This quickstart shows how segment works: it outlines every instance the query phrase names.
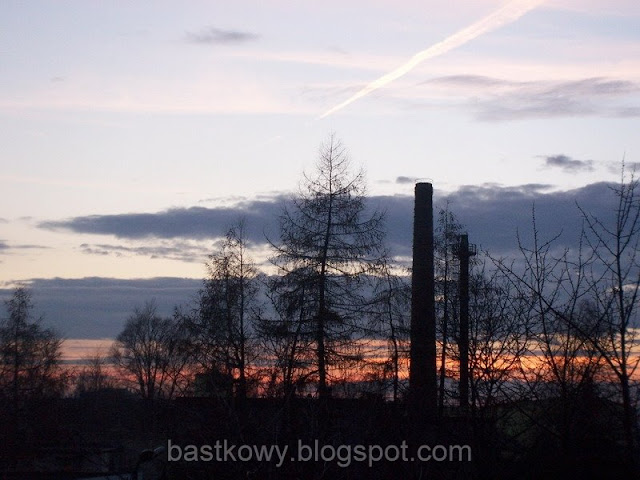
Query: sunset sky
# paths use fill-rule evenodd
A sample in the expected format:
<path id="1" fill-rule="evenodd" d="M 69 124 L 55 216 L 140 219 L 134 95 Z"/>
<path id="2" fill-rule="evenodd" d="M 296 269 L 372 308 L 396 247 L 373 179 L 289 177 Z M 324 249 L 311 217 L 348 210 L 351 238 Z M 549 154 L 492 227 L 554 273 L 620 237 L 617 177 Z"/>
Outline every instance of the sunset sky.
<path id="1" fill-rule="evenodd" d="M 154 296 L 165 311 L 194 294 L 205 271 L 203 263 L 221 233 L 241 214 L 246 217 L 258 260 L 264 260 L 265 233 L 277 239 L 276 216 L 289 194 L 296 191 L 302 172 L 312 166 L 320 144 L 334 131 L 348 149 L 354 164 L 365 166 L 372 205 L 388 210 L 389 241 L 397 256 L 408 256 L 410 246 L 413 185 L 416 179 L 432 180 L 439 205 L 446 200 L 468 227 L 471 240 L 496 253 L 514 250 L 516 228 L 526 228 L 534 199 L 541 223 L 552 233 L 561 228 L 570 236 L 576 226 L 575 202 L 604 213 L 610 204 L 605 183 L 618 180 L 623 158 L 630 170 L 640 159 L 640 4 L 635 0 L 562 0 L 536 1 L 476 0 L 226 1 L 155 2 L 3 1 L 0 5 L 0 278 L 4 296 L 19 282 L 30 284 L 44 317 L 70 338 L 114 337 L 133 307 Z M 335 110 L 366 87 L 435 45 L 445 46 L 388 83 Z M 498 20 L 492 14 L 506 6 L 522 10 L 514 18 Z M 482 32 L 467 28 L 484 21 Z"/>

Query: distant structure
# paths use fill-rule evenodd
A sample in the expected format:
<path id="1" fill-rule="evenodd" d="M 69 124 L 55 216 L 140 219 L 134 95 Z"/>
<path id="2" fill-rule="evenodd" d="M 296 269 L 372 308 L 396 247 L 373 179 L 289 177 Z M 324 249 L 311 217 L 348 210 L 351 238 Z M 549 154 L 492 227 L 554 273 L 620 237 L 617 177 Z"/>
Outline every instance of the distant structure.
<path id="1" fill-rule="evenodd" d="M 437 405 L 436 339 L 434 284 L 434 246 L 433 223 L 433 188 L 431 183 L 416 183 L 415 189 L 414 229 L 413 236 L 412 292 L 410 338 L 410 365 L 409 382 L 411 407 L 416 421 L 425 424 L 435 424 Z"/>
<path id="2" fill-rule="evenodd" d="M 470 380 L 468 355 L 469 349 L 469 258 L 477 254 L 475 245 L 469 243 L 468 234 L 462 234 L 459 241 L 457 254 L 460 262 L 459 275 L 460 322 L 460 330 L 458 346 L 460 359 L 459 392 L 459 398 L 460 406 L 464 408 L 468 407 L 469 403 L 469 384 Z"/>

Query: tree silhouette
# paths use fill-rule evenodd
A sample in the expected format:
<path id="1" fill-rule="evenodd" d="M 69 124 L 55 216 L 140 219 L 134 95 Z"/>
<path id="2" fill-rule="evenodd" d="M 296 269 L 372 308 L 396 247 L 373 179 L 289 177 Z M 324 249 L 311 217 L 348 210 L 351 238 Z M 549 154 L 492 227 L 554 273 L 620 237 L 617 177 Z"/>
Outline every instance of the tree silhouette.
<path id="1" fill-rule="evenodd" d="M 282 297 L 290 299 L 290 309 L 298 311 L 297 321 L 305 325 L 303 330 L 312 334 L 314 345 L 319 397 L 328 396 L 328 378 L 331 366 L 342 362 L 357 361 L 360 357 L 359 348 L 355 338 L 362 329 L 361 308 L 364 302 L 362 293 L 358 287 L 365 274 L 373 272 L 382 253 L 383 231 L 383 213 L 376 211 L 368 211 L 366 207 L 364 174 L 362 170 L 353 172 L 349 158 L 340 141 L 333 136 L 321 147 L 314 174 L 304 176 L 300 191 L 290 206 L 284 208 L 279 220 L 280 228 L 280 241 L 274 245 L 275 255 L 272 260 L 278 268 L 282 281 L 274 286 Z"/>
<path id="2" fill-rule="evenodd" d="M 33 318 L 33 305 L 30 291 L 23 287 L 15 289 L 12 297 L 5 302 L 8 315 L 0 321 L 0 395 L 17 406 L 23 400 L 35 397 L 56 395 L 61 393 L 59 361 L 61 353 L 62 340 L 53 330 L 41 327 L 41 318 Z"/>
<path id="3" fill-rule="evenodd" d="M 437 325 L 441 340 L 440 345 L 438 399 L 438 414 L 441 418 L 445 406 L 446 378 L 451 377 L 453 372 L 447 372 L 447 360 L 456 355 L 455 347 L 449 345 L 451 338 L 457 337 L 458 315 L 458 304 L 459 300 L 458 293 L 457 271 L 459 266 L 456 261 L 456 254 L 455 249 L 459 242 L 459 237 L 463 230 L 463 226 L 458 220 L 456 216 L 450 209 L 448 203 L 439 210 L 434 236 L 435 277 L 436 301 L 435 305 L 438 318 Z"/>
<path id="4" fill-rule="evenodd" d="M 86 365 L 81 368 L 75 379 L 75 395 L 81 395 L 88 392 L 97 392 L 103 389 L 113 388 L 116 384 L 115 380 L 109 372 L 108 365 L 109 359 L 97 352 L 95 354 L 85 359 Z"/>
<path id="5" fill-rule="evenodd" d="M 387 342 L 388 355 L 384 362 L 384 377 L 391 376 L 391 397 L 394 402 L 399 400 L 401 393 L 405 393 L 402 387 L 402 370 L 408 370 L 409 354 L 409 330 L 411 295 L 411 287 L 407 276 L 395 273 L 390 260 L 385 258 L 380 266 L 380 272 L 373 279 L 373 301 L 369 315 L 372 324 L 371 328 L 373 336 Z"/>
<path id="6" fill-rule="evenodd" d="M 117 337 L 112 347 L 111 352 L 114 362 L 122 371 L 126 380 L 133 384 L 142 398 L 148 400 L 172 398 L 176 392 L 186 384 L 185 372 L 192 359 L 191 341 L 187 329 L 183 326 L 180 318 L 162 318 L 156 314 L 156 304 L 152 301 L 147 303 L 141 308 L 136 308 L 127 321 L 123 330 Z"/>
<path id="7" fill-rule="evenodd" d="M 632 379 L 640 362 L 640 357 L 634 354 L 633 348 L 637 341 L 637 329 L 640 325 L 638 307 L 640 291 L 640 203 L 639 182 L 633 173 L 628 177 L 622 163 L 620 183 L 612 189 L 617 201 L 614 213 L 610 219 L 599 218 L 580 208 L 582 216 L 586 224 L 586 238 L 593 255 L 595 276 L 590 276 L 587 281 L 589 290 L 595 294 L 591 298 L 598 321 L 590 329 L 578 328 L 603 357 L 619 384 L 623 405 L 623 422 L 628 456 L 634 463 L 633 468 L 638 470 L 638 463 L 635 455 L 637 427 L 636 422 L 636 409 L 632 397 Z"/>
<path id="8" fill-rule="evenodd" d="M 207 373 L 221 372 L 236 384 L 236 395 L 240 400 L 247 396 L 248 368 L 255 355 L 253 335 L 253 324 L 259 309 L 257 297 L 259 290 L 258 275 L 257 269 L 248 253 L 248 246 L 243 220 L 229 229 L 220 248 L 210 256 L 207 264 L 208 276 L 205 280 L 203 289 L 200 294 L 198 312 L 191 325 L 195 334 L 194 339 L 198 361 Z"/>
<path id="9" fill-rule="evenodd" d="M 540 358 L 531 364 L 537 368 L 520 369 L 528 391 L 524 396 L 529 399 L 554 398 L 559 405 L 558 417 L 535 422 L 559 439 L 564 450 L 574 448 L 575 430 L 584 420 L 575 415 L 575 403 L 586 393 L 593 395 L 596 377 L 601 380 L 597 385 L 603 394 L 610 385 L 617 385 L 618 393 L 615 399 L 622 407 L 616 417 L 620 422 L 627 463 L 618 467 L 637 473 L 636 414 L 632 396 L 633 376 L 640 361 L 633 349 L 638 321 L 637 303 L 640 286 L 640 264 L 638 254 L 640 243 L 640 203 L 637 180 L 625 178 L 624 167 L 621 182 L 611 190 L 617 202 L 610 218 L 599 218 L 579 207 L 584 224 L 578 247 L 558 252 L 553 247 L 558 236 L 541 242 L 533 216 L 533 246 L 528 247 L 519 242 L 522 257 L 520 265 L 496 260 L 496 265 L 515 289 L 515 297 L 528 304 L 525 322 L 529 337 L 527 356 Z"/>
<path id="10" fill-rule="evenodd" d="M 37 439 L 46 438 L 50 431 L 40 431 L 35 419 L 47 410 L 48 400 L 59 397 L 64 393 L 66 379 L 60 366 L 62 340 L 53 330 L 41 327 L 41 318 L 33 318 L 33 305 L 30 291 L 24 287 L 19 287 L 13 293 L 12 297 L 4 303 L 8 315 L 0 320 L 0 440 L 4 446 L 0 455 L 0 465 L 6 458 L 10 466 L 20 455 L 28 453 L 29 446 Z"/>

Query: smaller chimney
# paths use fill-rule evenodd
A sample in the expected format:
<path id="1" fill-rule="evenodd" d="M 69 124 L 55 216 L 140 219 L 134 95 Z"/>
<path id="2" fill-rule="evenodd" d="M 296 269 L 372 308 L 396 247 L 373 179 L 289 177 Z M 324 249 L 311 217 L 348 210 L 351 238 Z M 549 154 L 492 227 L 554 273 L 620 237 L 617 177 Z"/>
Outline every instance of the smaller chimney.
<path id="1" fill-rule="evenodd" d="M 460 263 L 459 280 L 460 316 L 459 354 L 460 358 L 459 399 L 461 407 L 466 408 L 469 403 L 469 384 L 470 378 L 468 354 L 469 348 L 469 258 L 477 253 L 474 245 L 469 245 L 468 234 L 462 234 L 460 238 L 458 253 Z"/>

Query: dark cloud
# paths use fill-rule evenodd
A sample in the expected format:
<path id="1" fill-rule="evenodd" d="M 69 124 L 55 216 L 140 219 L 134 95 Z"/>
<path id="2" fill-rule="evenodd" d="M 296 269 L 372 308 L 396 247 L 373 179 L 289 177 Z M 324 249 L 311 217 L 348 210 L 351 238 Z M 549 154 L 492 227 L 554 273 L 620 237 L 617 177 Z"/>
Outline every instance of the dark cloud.
<path id="1" fill-rule="evenodd" d="M 513 255 L 518 248 L 517 235 L 524 243 L 532 241 L 532 217 L 534 205 L 537 227 L 542 237 L 548 239 L 562 232 L 557 242 L 558 247 L 575 247 L 579 239 L 582 223 L 578 205 L 602 219 L 610 218 L 615 209 L 615 198 L 611 189 L 612 184 L 601 182 L 568 191 L 551 191 L 549 185 L 531 184 L 514 187 L 488 184 L 477 186 L 466 186 L 446 195 L 435 190 L 434 213 L 436 219 L 438 210 L 447 206 L 456 215 L 469 233 L 471 241 L 494 256 Z M 388 241 L 394 254 L 411 258 L 413 203 L 413 197 L 409 196 L 372 197 L 373 203 L 386 210 Z"/>
<path id="2" fill-rule="evenodd" d="M 19 245 L 14 245 L 10 247 L 13 249 L 49 249 L 52 247 L 42 245 L 32 244 L 23 244 Z"/>
<path id="3" fill-rule="evenodd" d="M 576 247 L 582 226 L 582 222 L 578 206 L 604 220 L 612 216 L 615 206 L 615 198 L 611 189 L 612 184 L 601 182 L 582 187 L 574 190 L 550 192 L 536 185 L 512 188 L 493 186 L 465 187 L 446 197 L 450 202 L 451 208 L 467 227 L 475 242 L 495 255 L 509 255 L 517 249 L 516 233 L 524 243 L 532 241 L 532 220 L 534 205 L 537 228 L 542 238 L 547 239 L 562 233 L 556 245 L 569 248 Z"/>
<path id="4" fill-rule="evenodd" d="M 172 209 L 157 213 L 142 213 L 107 215 L 97 215 L 77 217 L 68 220 L 41 222 L 38 227 L 51 230 L 70 230 L 77 233 L 106 234 L 129 239 L 155 238 L 168 239 L 175 238 L 208 239 L 218 238 L 224 235 L 227 229 L 241 218 L 245 219 L 249 241 L 265 243 L 264 233 L 274 217 L 281 209 L 287 197 L 283 195 L 264 199 L 239 202 L 230 207 L 197 207 Z"/>
<path id="5" fill-rule="evenodd" d="M 44 325 L 55 328 L 64 338 L 113 338 L 121 331 L 127 318 L 137 306 L 142 306 L 144 302 L 154 299 L 157 304 L 159 314 L 168 316 L 172 314 L 175 305 L 186 305 L 193 300 L 202 284 L 202 280 L 181 278 L 122 279 L 102 278 L 95 277 L 78 279 L 36 279 L 26 282 L 32 292 L 36 316 L 43 315 Z M 0 289 L 0 300 L 7 300 L 12 293 L 11 289 Z"/>
<path id="6" fill-rule="evenodd" d="M 473 242 L 497 255 L 514 251 L 517 246 L 516 233 L 520 232 L 524 241 L 531 229 L 532 208 L 535 203 L 538 230 L 545 236 L 551 237 L 562 231 L 563 235 L 560 240 L 565 245 L 573 245 L 579 236 L 581 221 L 577 204 L 601 218 L 606 218 L 614 209 L 614 197 L 608 183 L 600 182 L 569 191 L 553 191 L 550 185 L 530 184 L 513 187 L 490 184 L 463 187 L 454 192 L 447 194 L 435 191 L 436 212 L 448 202 L 450 208 L 466 226 Z M 248 240 L 256 247 L 266 247 L 265 231 L 272 239 L 277 240 L 277 219 L 286 200 L 286 196 L 275 196 L 269 199 L 241 202 L 233 206 L 214 208 L 197 207 L 142 214 L 96 215 L 40 224 L 42 228 L 70 230 L 79 233 L 111 235 L 134 242 L 130 245 L 96 244 L 83 244 L 82 248 L 87 253 L 107 255 L 155 255 L 192 262 L 201 252 L 198 242 L 220 238 L 231 225 L 241 216 L 245 218 Z M 385 210 L 389 244 L 394 254 L 405 257 L 411 255 L 413 204 L 413 196 L 371 196 L 368 208 Z M 143 248 L 134 243 L 142 238 L 154 240 Z"/>
<path id="7" fill-rule="evenodd" d="M 525 118 L 549 118 L 567 116 L 579 116 L 602 115 L 614 117 L 627 116 L 635 116 L 633 107 L 616 105 L 615 100 L 640 92 L 640 86 L 634 82 L 596 78 L 590 78 L 575 81 L 561 82 L 528 82 L 487 99 L 479 101 L 477 115 L 479 119 L 498 121 Z"/>
<path id="8" fill-rule="evenodd" d="M 607 162 L 607 170 L 611 173 L 619 175 L 623 174 L 628 178 L 632 175 L 637 179 L 637 172 L 640 172 L 640 162 L 628 162 L 624 161 L 624 165 L 619 162 Z"/>
<path id="9" fill-rule="evenodd" d="M 46 249 L 51 248 L 47 246 L 28 244 L 11 245 L 0 239 L 0 252 L 8 252 L 16 250 L 21 250 L 25 249 L 29 250 L 34 249 Z"/>
<path id="10" fill-rule="evenodd" d="M 446 195 L 435 190 L 434 211 L 436 219 L 438 210 L 447 206 L 456 215 L 469 233 L 471 241 L 495 256 L 513 255 L 518 247 L 518 234 L 524 243 L 532 240 L 532 217 L 534 205 L 537 227 L 542 238 L 550 238 L 562 232 L 557 242 L 558 247 L 574 248 L 579 239 L 582 223 L 578 205 L 602 219 L 610 218 L 615 207 L 615 198 L 611 189 L 612 184 L 602 182 L 567 191 L 552 191 L 551 186 L 544 184 L 530 184 L 513 187 L 489 184 L 478 186 L 466 186 Z M 413 206 L 413 196 L 378 196 L 370 198 L 372 207 L 386 210 L 387 239 L 394 255 L 406 258 L 411 258 Z"/>
<path id="11" fill-rule="evenodd" d="M 187 32 L 186 37 L 189 42 L 201 44 L 237 44 L 255 40 L 259 38 L 259 35 L 253 33 L 235 30 L 221 29 L 211 26 L 202 29 L 198 32 Z"/>
<path id="12" fill-rule="evenodd" d="M 567 191 L 554 191 L 549 184 L 532 184 L 510 187 L 494 184 L 463 187 L 452 193 L 435 192 L 435 214 L 446 205 L 465 226 L 471 241 L 494 256 L 517 256 L 517 234 L 526 246 L 532 243 L 532 214 L 534 206 L 537 228 L 542 239 L 549 239 L 560 233 L 557 243 L 559 248 L 575 248 L 579 239 L 582 223 L 578 205 L 605 222 L 615 213 L 615 196 L 609 183 L 602 182 Z M 39 313 L 45 313 L 46 324 L 58 328 L 67 338 L 100 338 L 117 336 L 132 309 L 155 297 L 162 315 L 170 315 L 174 304 L 189 304 L 202 284 L 200 279 L 162 278 L 125 280 L 102 278 L 79 279 L 37 279 L 29 282 Z M 136 239 L 164 235 L 167 240 L 148 244 L 146 248 L 137 245 L 91 244 L 83 244 L 81 248 L 88 253 L 103 255 L 156 255 L 190 261 L 189 254 L 198 251 L 199 240 L 205 236 L 222 234 L 227 225 L 218 225 L 212 222 L 237 218 L 241 214 L 252 212 L 247 221 L 251 239 L 257 244 L 264 243 L 262 225 L 268 222 L 274 232 L 283 199 L 277 196 L 267 200 L 241 203 L 233 207 L 204 209 L 177 209 L 135 217 L 124 215 L 81 217 L 58 223 L 55 228 L 66 228 L 83 233 L 100 233 L 120 236 L 135 243 Z M 388 241 L 394 255 L 411 260 L 412 224 L 414 200 L 411 195 L 373 196 L 369 198 L 369 208 L 385 210 Z M 0 289 L 0 299 L 8 298 L 12 290 Z M 253 221 L 259 223 L 260 228 L 250 228 Z M 170 227 L 171 222 L 177 222 L 179 227 Z M 206 229 L 200 225 L 205 220 Z"/>
<path id="13" fill-rule="evenodd" d="M 396 184 L 411 184 L 415 182 L 416 178 L 412 177 L 402 176 L 398 176 L 395 181 Z"/>
<path id="14" fill-rule="evenodd" d="M 633 97 L 640 92 L 640 84 L 625 80 L 596 77 L 569 81 L 536 81 L 520 82 L 475 75 L 455 75 L 428 79 L 423 85 L 438 85 L 461 90 L 460 94 L 465 95 L 465 90 L 473 89 L 465 105 L 473 110 L 476 118 L 486 121 L 506 121 L 516 119 L 600 115 L 614 117 L 640 117 L 640 106 L 629 104 L 635 101 Z"/>
<path id="15" fill-rule="evenodd" d="M 559 155 L 549 156 L 545 157 L 545 166 L 559 168 L 567 172 L 588 171 L 593 171 L 594 169 L 592 160 L 577 160 L 560 153 Z"/>
<path id="16" fill-rule="evenodd" d="M 152 259 L 165 259 L 181 261 L 191 263 L 203 263 L 211 252 L 211 247 L 182 241 L 171 241 L 155 245 L 135 246 L 104 244 L 90 244 L 84 243 L 80 245 L 80 250 L 86 254 L 121 257 L 140 256 L 148 257 Z"/>

